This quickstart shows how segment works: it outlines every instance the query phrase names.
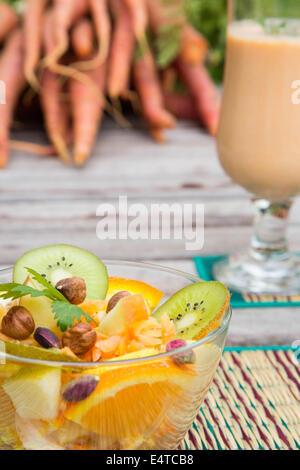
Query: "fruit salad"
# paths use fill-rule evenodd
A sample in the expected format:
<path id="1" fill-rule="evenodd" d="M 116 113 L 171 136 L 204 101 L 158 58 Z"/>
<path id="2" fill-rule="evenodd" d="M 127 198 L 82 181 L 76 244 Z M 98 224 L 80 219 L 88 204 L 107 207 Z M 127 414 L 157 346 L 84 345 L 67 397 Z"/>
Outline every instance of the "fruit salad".
<path id="1" fill-rule="evenodd" d="M 186 282 L 183 288 L 169 296 L 163 290 L 140 279 L 111 275 L 109 267 L 88 251 L 69 245 L 56 245 L 33 250 L 24 254 L 14 265 L 12 282 L 0 283 L 0 449 L 62 449 L 82 450 L 99 449 L 175 449 L 190 426 L 211 383 L 222 352 L 230 316 L 229 311 L 230 296 L 226 287 L 217 282 Z M 161 273 L 157 269 L 156 282 Z"/>

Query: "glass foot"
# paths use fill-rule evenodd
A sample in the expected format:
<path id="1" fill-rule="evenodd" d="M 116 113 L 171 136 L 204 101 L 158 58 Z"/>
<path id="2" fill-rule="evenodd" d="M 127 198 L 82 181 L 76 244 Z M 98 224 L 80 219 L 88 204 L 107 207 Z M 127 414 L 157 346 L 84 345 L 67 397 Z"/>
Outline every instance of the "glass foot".
<path id="1" fill-rule="evenodd" d="M 300 294 L 300 258 L 290 256 L 282 259 L 278 258 L 262 259 L 255 259 L 248 255 L 241 256 L 237 255 L 230 257 L 215 264 L 213 268 L 214 277 L 234 291 L 245 294 L 247 293 L 276 295 L 287 296 Z"/>

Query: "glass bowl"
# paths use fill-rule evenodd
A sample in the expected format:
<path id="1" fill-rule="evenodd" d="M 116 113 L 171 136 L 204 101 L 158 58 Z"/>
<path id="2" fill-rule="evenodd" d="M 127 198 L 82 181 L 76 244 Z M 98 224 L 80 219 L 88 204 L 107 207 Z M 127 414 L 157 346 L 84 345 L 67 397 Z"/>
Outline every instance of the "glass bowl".
<path id="1" fill-rule="evenodd" d="M 138 449 L 167 450 L 176 449 L 190 427 L 211 384 L 222 353 L 231 316 L 230 307 L 224 315 L 219 327 L 204 338 L 174 352 L 154 356 L 95 363 L 52 362 L 14 356 L 5 353 L 5 343 L 0 340 L 0 449 L 31 450 L 129 450 Z M 110 275 L 144 281 L 165 292 L 163 302 L 178 290 L 192 283 L 202 281 L 195 276 L 176 270 L 150 264 L 126 261 L 104 260 Z M 82 402 L 67 404 L 62 398 L 65 384 L 74 378 L 81 380 L 84 376 L 86 381 L 92 376 L 98 380 L 98 385 L 92 394 Z M 11 282 L 13 272 L 11 268 L 0 271 L 0 283 Z M 195 363 L 183 364 L 178 352 L 193 356 Z M 7 380 L 14 385 L 13 396 L 7 393 Z M 16 373 L 19 379 L 15 382 L 12 378 Z"/>

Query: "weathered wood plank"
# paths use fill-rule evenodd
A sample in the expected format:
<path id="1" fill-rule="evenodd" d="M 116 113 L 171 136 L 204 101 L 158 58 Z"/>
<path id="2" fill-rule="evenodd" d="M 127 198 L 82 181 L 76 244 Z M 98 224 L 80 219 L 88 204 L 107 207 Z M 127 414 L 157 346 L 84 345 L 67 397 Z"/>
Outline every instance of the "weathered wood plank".
<path id="1" fill-rule="evenodd" d="M 94 224 L 100 219 L 96 215 L 97 208 L 102 204 L 110 204 L 115 208 L 117 216 L 125 215 L 119 211 L 119 198 L 99 197 L 98 199 L 68 200 L 63 201 L 59 200 L 43 201 L 34 200 L 32 201 L 23 200 L 7 201 L 1 201 L 0 206 L 0 221 L 1 225 L 9 225 L 13 227 L 19 223 L 24 224 L 59 224 L 63 222 L 66 224 L 86 224 L 90 223 Z M 210 227 L 235 226 L 248 226 L 253 224 L 253 208 L 250 199 L 241 199 L 231 198 L 225 199 L 221 202 L 212 198 L 207 200 L 197 196 L 187 198 L 179 193 L 177 197 L 166 197 L 160 198 L 155 195 L 150 199 L 141 197 L 128 197 L 127 199 L 129 208 L 132 204 L 142 204 L 150 215 L 152 204 L 167 204 L 171 206 L 174 204 L 180 204 L 183 211 L 185 205 L 193 204 L 194 209 L 196 204 L 204 204 L 205 224 Z M 290 225 L 300 225 L 300 198 L 297 198 L 292 209 L 290 221 Z"/>
<path id="2" fill-rule="evenodd" d="M 105 257 L 119 259 L 146 259 L 150 260 L 157 259 L 191 259 L 198 252 L 186 251 L 184 241 L 178 240 L 98 240 L 96 236 L 95 227 L 92 229 L 67 227 L 57 225 L 31 230 L 25 226 L 15 232 L 8 226 L 0 231 L 0 264 L 11 264 L 25 251 L 44 245 L 62 243 L 70 243 L 90 250 L 100 257 Z M 250 227 L 230 227 L 226 226 L 219 230 L 215 228 L 205 228 L 205 243 L 201 254 L 218 254 L 242 252 L 248 248 L 252 231 Z M 291 227 L 290 232 L 291 248 L 295 251 L 299 251 L 299 229 Z"/>
<path id="3" fill-rule="evenodd" d="M 96 227 L 101 218 L 96 215 L 97 208 L 100 202 L 112 203 L 118 209 L 118 199 L 96 200 L 92 199 L 88 200 L 64 201 L 59 200 L 43 201 L 13 201 L 0 203 L 0 241 L 2 262 L 11 263 L 23 252 L 34 247 L 55 243 L 72 243 L 91 249 L 100 256 L 112 256 L 116 258 L 166 258 L 189 258 L 193 256 L 193 252 L 186 251 L 185 240 L 160 240 L 156 241 L 148 240 L 124 240 L 114 239 L 99 241 L 96 236 Z M 165 202 L 172 204 L 176 202 L 194 204 L 203 202 L 205 207 L 205 242 L 201 253 L 230 253 L 247 249 L 252 232 L 252 210 L 250 201 L 246 199 L 237 200 L 227 199 L 222 202 L 214 200 L 201 201 L 201 198 L 167 198 L 160 199 L 154 196 L 152 202 L 158 203 Z M 298 199 L 292 214 L 289 232 L 291 243 L 291 250 L 300 251 L 299 233 L 300 215 L 300 199 Z M 129 206 L 132 202 L 142 203 L 150 210 L 150 201 L 142 198 L 128 199 Z M 195 226 L 187 225 L 187 229 L 195 231 Z M 157 225 L 158 221 L 153 221 L 153 225 Z M 143 217 L 144 222 L 149 222 Z"/>
<path id="4" fill-rule="evenodd" d="M 21 152 L 13 152 L 8 168 L 0 173 L 0 200 L 4 201 L 16 199 L 30 200 L 53 199 L 70 199 L 95 198 L 111 196 L 118 194 L 139 195 L 145 197 L 156 195 L 192 195 L 198 194 L 204 197 L 222 197 L 238 195 L 245 195 L 244 191 L 233 184 L 218 165 L 213 140 L 199 129 L 186 124 L 180 124 L 176 131 L 168 132 L 168 144 L 158 145 L 138 129 L 125 130 L 114 126 L 107 126 L 100 132 L 93 156 L 87 166 L 82 169 L 64 167 L 56 158 L 26 155 Z M 19 130 L 14 137 L 23 140 L 43 142 L 42 133 L 35 131 L 30 132 Z"/>

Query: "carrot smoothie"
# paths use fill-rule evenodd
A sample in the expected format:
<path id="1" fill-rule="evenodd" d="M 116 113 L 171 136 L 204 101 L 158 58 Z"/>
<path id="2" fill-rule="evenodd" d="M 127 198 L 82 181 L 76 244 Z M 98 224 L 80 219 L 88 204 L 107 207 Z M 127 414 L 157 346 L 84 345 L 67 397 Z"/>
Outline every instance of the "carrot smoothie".
<path id="1" fill-rule="evenodd" d="M 291 84 L 300 79 L 300 20 L 281 20 L 266 20 L 264 25 L 251 21 L 237 21 L 229 27 L 227 42 L 227 62 L 225 78 L 225 86 L 218 140 L 218 150 L 221 163 L 227 173 L 237 183 L 256 196 L 272 200 L 282 200 L 296 195 L 300 190 L 300 105 L 293 104 L 292 95 L 294 91 Z"/>

